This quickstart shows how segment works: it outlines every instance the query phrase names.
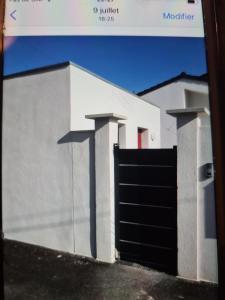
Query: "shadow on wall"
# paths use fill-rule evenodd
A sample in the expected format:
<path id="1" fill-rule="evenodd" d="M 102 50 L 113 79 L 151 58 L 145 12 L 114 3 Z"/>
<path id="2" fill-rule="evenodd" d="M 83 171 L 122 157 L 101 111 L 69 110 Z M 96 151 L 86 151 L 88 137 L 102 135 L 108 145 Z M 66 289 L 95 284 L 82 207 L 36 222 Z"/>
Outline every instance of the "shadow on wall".
<path id="1" fill-rule="evenodd" d="M 84 143 L 88 141 L 87 145 L 88 149 L 89 157 L 88 156 L 89 166 L 88 179 L 89 187 L 86 183 L 85 190 L 88 189 L 89 191 L 89 215 L 90 219 L 89 223 L 90 227 L 90 237 L 91 255 L 96 258 L 96 213 L 95 190 L 95 150 L 94 135 L 94 131 L 70 131 L 57 142 L 59 144 L 72 143 L 75 145 Z M 76 215 L 75 218 L 75 225 L 80 224 L 80 217 Z M 76 204 L 76 207 L 79 215 L 79 207 L 83 208 L 84 207 Z M 73 149 L 74 152 L 79 151 L 76 145 Z M 79 173 L 79 170 L 76 170 L 76 174 Z M 74 153 L 75 155 L 78 153 Z M 74 213 L 76 214 L 76 210 Z"/>
<path id="2" fill-rule="evenodd" d="M 203 164 L 203 165 L 199 167 L 199 182 L 209 181 L 204 187 L 203 195 L 204 199 L 204 213 L 205 221 L 204 219 L 205 229 L 205 238 L 214 239 L 216 239 L 216 232 L 215 211 L 215 195 L 214 182 L 213 177 L 210 179 L 207 176 L 207 168 L 208 164 Z"/>
<path id="3" fill-rule="evenodd" d="M 204 187 L 204 198 L 205 204 L 204 202 L 205 211 L 204 216 L 205 214 L 205 236 L 206 238 L 215 239 L 217 238 L 216 233 L 215 211 L 215 199 L 214 184 L 214 180 Z"/>
<path id="4" fill-rule="evenodd" d="M 86 140 L 91 138 L 92 131 L 70 131 L 60 139 L 58 140 L 57 144 L 74 143 L 81 143 L 85 141 Z"/>
<path id="5" fill-rule="evenodd" d="M 199 175 L 198 177 L 200 182 L 202 182 L 208 179 L 209 179 L 208 174 L 208 165 L 210 165 L 210 163 L 208 163 L 201 165 L 199 168 Z M 214 180 L 212 179 L 211 179 L 212 181 Z M 213 177 L 213 174 L 212 175 Z"/>

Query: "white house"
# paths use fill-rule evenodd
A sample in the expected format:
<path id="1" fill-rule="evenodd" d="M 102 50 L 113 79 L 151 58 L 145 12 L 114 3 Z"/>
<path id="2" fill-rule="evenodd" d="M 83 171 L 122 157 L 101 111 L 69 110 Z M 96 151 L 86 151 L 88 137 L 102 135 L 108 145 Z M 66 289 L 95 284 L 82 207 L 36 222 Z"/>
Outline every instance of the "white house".
<path id="1" fill-rule="evenodd" d="M 96 228 L 97 218 L 103 219 L 107 216 L 106 224 L 114 224 L 113 215 L 108 214 L 113 211 L 114 204 L 113 173 L 113 143 L 120 143 L 121 147 L 128 148 L 138 148 L 138 134 L 140 147 L 160 148 L 160 109 L 155 105 L 145 102 L 138 97 L 87 71 L 69 62 L 7 76 L 4 81 L 3 128 L 3 226 L 5 237 L 12 239 L 88 256 L 96 257 Z M 113 231 L 108 232 L 103 228 L 102 236 L 110 239 L 110 254 L 105 260 L 114 261 Z M 109 201 L 102 200 L 102 205 L 96 208 L 95 195 L 99 190 L 109 194 Z M 104 122 L 95 128 L 95 122 L 92 118 L 103 119 Z M 99 143 L 96 150 L 96 140 L 95 131 L 99 132 Z M 102 183 L 102 188 L 96 186 L 96 182 Z M 96 160 L 96 156 L 99 157 L 99 166 Z M 109 208 L 103 209 L 106 202 Z M 105 137 L 105 144 L 100 142 Z M 99 182 L 96 176 L 100 176 Z"/>
<path id="2" fill-rule="evenodd" d="M 169 109 L 182 109 L 190 107 L 205 107 L 209 108 L 208 91 L 207 77 L 206 74 L 200 76 L 196 76 L 188 75 L 186 73 L 182 73 L 175 77 L 169 79 L 159 84 L 148 89 L 142 91 L 137 94 L 142 99 L 146 101 L 157 105 L 160 107 L 161 111 L 160 117 L 161 121 L 161 148 L 170 148 L 177 144 L 177 125 L 176 118 L 170 115 L 168 115 L 166 111 Z"/>
<path id="3" fill-rule="evenodd" d="M 139 94 L 142 99 L 110 83 L 71 63 L 61 64 L 20 73 L 6 77 L 4 81 L 3 110 L 3 228 L 6 238 L 17 240 L 91 257 L 107 262 L 115 262 L 115 192 L 113 144 L 119 142 L 122 148 L 154 148 L 178 146 L 177 182 L 178 186 L 177 210 L 178 232 L 178 275 L 190 279 L 217 282 L 217 265 L 213 174 L 209 172 L 212 164 L 212 145 L 208 99 L 208 89 L 205 76 L 196 77 L 182 74 L 149 90 Z"/>

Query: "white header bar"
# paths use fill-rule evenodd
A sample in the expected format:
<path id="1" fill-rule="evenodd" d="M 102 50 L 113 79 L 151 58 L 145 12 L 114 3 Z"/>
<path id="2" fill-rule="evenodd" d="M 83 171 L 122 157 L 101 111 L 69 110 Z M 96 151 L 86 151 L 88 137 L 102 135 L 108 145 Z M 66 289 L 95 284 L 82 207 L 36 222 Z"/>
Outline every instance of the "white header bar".
<path id="1" fill-rule="evenodd" d="M 204 36 L 202 12 L 201 0 L 6 0 L 5 36 L 21 36 L 32 35 L 36 36 L 53 35 L 94 35 L 159 36 L 171 36 L 200 37 Z"/>

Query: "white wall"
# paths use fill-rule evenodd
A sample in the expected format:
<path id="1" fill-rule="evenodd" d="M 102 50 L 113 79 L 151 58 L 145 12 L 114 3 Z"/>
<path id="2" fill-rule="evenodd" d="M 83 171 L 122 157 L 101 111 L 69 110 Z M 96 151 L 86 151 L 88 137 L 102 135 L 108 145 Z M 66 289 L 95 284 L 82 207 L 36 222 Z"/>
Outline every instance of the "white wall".
<path id="1" fill-rule="evenodd" d="M 126 148 L 137 148 L 137 133 L 138 127 L 148 129 L 149 139 L 149 148 L 160 148 L 160 109 L 157 107 L 143 101 L 138 97 L 123 90 L 73 65 L 70 66 L 71 74 L 71 130 L 94 130 L 94 121 L 85 119 L 85 115 L 88 115 L 104 113 L 114 113 L 126 116 L 128 120 L 121 122 L 125 124 L 125 129 L 126 133 L 123 135 L 125 138 L 124 144 Z"/>
<path id="2" fill-rule="evenodd" d="M 64 137 L 70 130 L 70 124 L 69 120 L 70 110 L 69 85 L 69 68 L 61 68 L 57 70 L 4 80 L 3 109 L 3 188 L 2 192 L 3 200 L 3 228 L 6 238 L 17 240 L 61 250 L 73 252 L 74 248 L 73 221 L 72 170 L 72 151 L 71 144 L 62 142 Z"/>
<path id="3" fill-rule="evenodd" d="M 210 126 L 210 117 L 206 115 L 200 114 L 199 118 L 198 129 L 198 134 L 197 138 L 199 147 L 198 148 L 197 156 L 198 176 L 198 184 L 197 186 L 198 192 L 197 196 L 198 206 L 198 276 L 199 280 L 203 280 L 213 282 L 218 282 L 217 265 L 217 244 L 216 231 L 215 208 L 214 179 L 214 175 L 210 178 L 206 178 L 205 174 L 206 170 L 206 164 L 213 162 L 212 155 L 211 129 Z"/>
<path id="4" fill-rule="evenodd" d="M 202 103 L 199 103 L 208 93 L 208 88 L 207 83 L 188 80 L 181 80 L 164 86 L 158 89 L 141 96 L 141 98 L 148 102 L 152 103 L 160 107 L 161 111 L 160 115 L 161 129 L 161 148 L 171 148 L 175 145 L 177 145 L 177 131 L 176 118 L 166 113 L 166 110 L 171 109 L 178 109 L 188 107 L 190 107 L 190 104 L 194 101 L 187 103 L 187 96 L 194 98 L 195 103 L 199 102 L 194 106 L 196 107 L 202 107 Z M 207 99 L 206 107 L 208 107 L 208 99 Z"/>
<path id="5" fill-rule="evenodd" d="M 149 134 L 157 137 L 149 144 L 152 148 L 161 146 L 159 134 L 160 129 L 159 108 L 148 104 L 137 97 L 114 86 L 72 65 L 66 64 L 58 67 L 36 71 L 25 75 L 21 75 L 4 80 L 3 131 L 3 227 L 6 238 L 8 238 L 87 256 L 96 256 L 95 159 L 94 130 L 94 121 L 84 118 L 88 114 L 113 112 L 123 114 L 129 118 L 124 123 L 123 132 L 120 138 L 124 147 L 137 147 L 137 127 L 149 128 Z"/>

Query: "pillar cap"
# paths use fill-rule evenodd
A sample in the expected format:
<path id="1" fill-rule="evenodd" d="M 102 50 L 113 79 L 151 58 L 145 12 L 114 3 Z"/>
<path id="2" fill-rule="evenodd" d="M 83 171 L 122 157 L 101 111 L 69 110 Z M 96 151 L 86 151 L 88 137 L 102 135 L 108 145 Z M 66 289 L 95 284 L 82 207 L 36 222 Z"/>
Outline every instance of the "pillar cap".
<path id="1" fill-rule="evenodd" d="M 126 120 L 127 118 L 126 116 L 114 113 L 104 113 L 100 114 L 97 114 L 85 115 L 85 118 L 90 119 L 95 119 L 106 118 L 118 120 Z"/>
<path id="2" fill-rule="evenodd" d="M 210 115 L 210 113 L 208 109 L 209 108 L 203 107 L 195 107 L 191 108 L 177 109 L 170 110 L 166 110 L 167 114 L 174 116 L 176 116 L 188 114 L 193 114 L 204 113 L 208 115 Z"/>

